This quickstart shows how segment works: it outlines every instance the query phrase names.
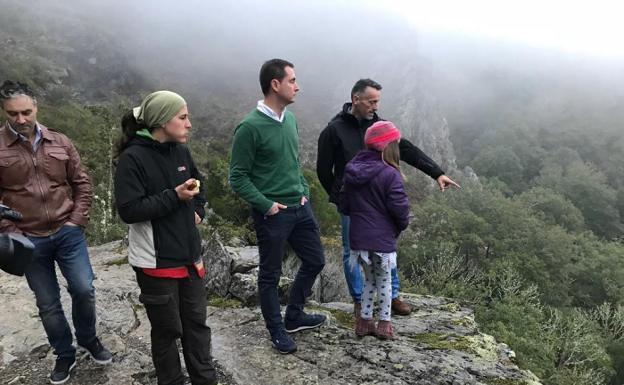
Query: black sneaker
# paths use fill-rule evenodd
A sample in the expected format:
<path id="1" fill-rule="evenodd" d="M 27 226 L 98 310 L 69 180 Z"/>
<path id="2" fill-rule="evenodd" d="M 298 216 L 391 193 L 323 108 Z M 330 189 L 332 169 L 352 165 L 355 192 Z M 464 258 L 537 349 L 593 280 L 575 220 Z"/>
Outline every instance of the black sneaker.
<path id="1" fill-rule="evenodd" d="M 87 345 L 78 345 L 87 350 L 90 355 L 95 362 L 102 365 L 110 364 L 112 361 L 112 356 L 111 352 L 106 349 L 101 343 L 97 337 L 96 337 L 94 341 Z"/>
<path id="2" fill-rule="evenodd" d="M 75 358 L 57 358 L 54 369 L 50 375 L 50 382 L 55 385 L 62 384 L 69 380 L 71 371 L 75 366 L 76 362 Z"/>
<path id="3" fill-rule="evenodd" d="M 271 335 L 271 339 L 273 346 L 279 353 L 283 354 L 287 354 L 295 352 L 297 350 L 297 346 L 293 339 L 283 330 L 281 330 Z"/>
<path id="4" fill-rule="evenodd" d="M 307 314 L 303 312 L 300 312 L 298 317 L 294 319 L 289 319 L 287 316 L 284 322 L 286 331 L 289 333 L 297 332 L 303 330 L 315 328 L 320 326 L 326 321 L 326 316 L 321 314 Z"/>

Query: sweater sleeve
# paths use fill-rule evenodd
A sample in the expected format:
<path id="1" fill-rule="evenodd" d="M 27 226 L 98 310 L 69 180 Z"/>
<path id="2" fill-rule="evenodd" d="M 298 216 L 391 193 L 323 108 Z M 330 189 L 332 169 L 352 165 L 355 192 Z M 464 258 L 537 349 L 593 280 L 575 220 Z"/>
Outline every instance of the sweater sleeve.
<path id="1" fill-rule="evenodd" d="M 139 171 L 139 167 L 135 159 L 127 154 L 123 154 L 120 158 L 116 170 L 114 184 L 116 207 L 121 218 L 124 222 L 129 224 L 147 221 L 165 216 L 178 208 L 180 203 L 177 194 L 174 189 L 167 189 L 159 193 L 152 195 L 147 195 L 146 182 Z"/>
<path id="2" fill-rule="evenodd" d="M 304 196 L 309 199 L 310 197 L 310 191 L 309 186 L 303 174 L 301 166 L 299 166 L 301 183 L 303 187 L 303 196 Z"/>
<path id="3" fill-rule="evenodd" d="M 335 161 L 334 156 L 334 140 L 330 125 L 328 125 L 321 133 L 318 140 L 317 155 L 316 170 L 319 181 L 328 195 L 331 194 L 335 179 L 334 171 L 334 165 Z"/>
<path id="4" fill-rule="evenodd" d="M 444 171 L 429 157 L 421 150 L 406 139 L 401 139 L 399 143 L 400 155 L 400 159 L 423 172 L 435 180 L 440 176 L 444 174 Z"/>
<path id="5" fill-rule="evenodd" d="M 409 221 L 409 203 L 407 195 L 405 191 L 400 173 L 397 171 L 391 173 L 387 186 L 387 194 L 386 207 L 398 229 L 399 233 L 407 228 Z"/>
<path id="6" fill-rule="evenodd" d="M 230 162 L 229 179 L 230 184 L 234 192 L 238 194 L 254 208 L 263 213 L 267 212 L 274 203 L 267 198 L 258 190 L 249 177 L 253 166 L 256 152 L 256 142 L 251 128 L 243 123 L 237 127 L 234 135 Z"/>

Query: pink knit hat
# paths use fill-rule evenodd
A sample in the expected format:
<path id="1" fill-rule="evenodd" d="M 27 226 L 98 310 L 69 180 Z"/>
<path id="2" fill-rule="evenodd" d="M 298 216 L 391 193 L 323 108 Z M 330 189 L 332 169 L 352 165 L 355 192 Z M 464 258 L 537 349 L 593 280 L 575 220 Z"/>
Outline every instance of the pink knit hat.
<path id="1" fill-rule="evenodd" d="M 367 129 L 364 139 L 366 147 L 379 151 L 383 151 L 388 144 L 394 141 L 400 140 L 401 136 L 399 131 L 391 121 L 377 121 Z"/>

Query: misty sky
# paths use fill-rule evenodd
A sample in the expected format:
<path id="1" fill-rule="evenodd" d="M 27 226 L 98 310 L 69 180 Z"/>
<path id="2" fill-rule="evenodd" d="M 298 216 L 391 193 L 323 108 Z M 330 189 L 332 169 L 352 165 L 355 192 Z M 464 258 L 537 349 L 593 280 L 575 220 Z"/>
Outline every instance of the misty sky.
<path id="1" fill-rule="evenodd" d="M 261 38 L 268 40 L 272 34 L 277 44 L 282 41 L 274 32 L 300 37 L 302 28 L 307 40 L 326 36 L 324 29 L 334 29 L 338 23 L 356 39 L 359 31 L 366 37 L 372 32 L 383 35 L 388 23 L 405 24 L 421 34 L 435 33 L 488 40 L 504 44 L 515 44 L 565 53 L 604 57 L 624 58 L 624 47 L 620 40 L 624 33 L 624 24 L 620 20 L 624 10 L 624 4 L 613 0 L 525 0 L 521 1 L 479 0 L 466 1 L 460 0 L 299 0 L 295 1 L 273 0 L 262 2 L 247 0 L 227 1 L 213 0 L 209 1 L 185 0 L 175 2 L 152 0 L 133 0 L 124 3 L 121 9 L 118 1 L 100 1 L 100 5 L 108 3 L 115 13 L 135 14 L 139 23 L 165 29 L 193 29 L 199 27 L 204 31 L 211 31 L 215 37 L 225 37 L 215 26 L 229 29 L 227 35 L 239 37 L 251 29 L 255 33 L 247 39 Z M 90 1 L 83 1 L 80 6 L 88 9 Z M 364 23 L 358 23 L 362 16 L 368 20 Z M 379 23 L 369 22 L 378 16 Z M 272 41 L 266 40 L 268 47 Z"/>
<path id="2" fill-rule="evenodd" d="M 572 53 L 606 56 L 624 57 L 624 47 L 621 43 L 621 37 L 624 33 L 624 23 L 621 22 L 624 6 L 621 2 L 610 0 L 579 1 L 553 0 L 544 1 L 540 0 L 507 1 L 493 0 L 475 0 L 471 1 L 451 0 L 428 1 L 424 0 L 395 0 L 384 2 L 369 1 L 371 6 L 383 8 L 407 19 L 413 27 L 419 30 L 430 30 L 463 34 L 505 41 L 522 43 L 536 47 L 551 48 Z"/>
<path id="3" fill-rule="evenodd" d="M 0 12 L 11 9 L 12 19 L 27 32 L 29 24 L 50 32 L 44 38 L 59 66 L 83 68 L 88 75 L 91 58 L 108 71 L 124 71 L 130 68 L 145 77 L 148 89 L 131 90 L 143 94 L 154 89 L 172 89 L 186 96 L 194 115 L 207 121 L 217 112 L 229 118 L 217 123 L 230 129 L 262 97 L 257 79 L 260 64 L 276 56 L 294 62 L 301 91 L 292 107 L 312 146 L 318 133 L 350 98 L 351 86 L 360 78 L 373 78 L 384 86 L 379 115 L 403 123 L 418 115 L 431 127 L 444 120 L 454 130 L 481 126 L 483 119 L 500 123 L 525 120 L 537 127 L 549 127 L 560 121 L 584 119 L 599 127 L 602 117 L 615 120 L 624 113 L 624 46 L 616 41 L 624 32 L 614 19 L 622 14 L 616 5 L 599 0 L 590 3 L 526 0 L 522 2 L 483 0 L 463 1 L 375 0 L 209 0 L 28 0 L 0 0 Z M 64 52 L 73 52 L 69 61 Z"/>
<path id="4" fill-rule="evenodd" d="M 615 3 L 602 0 L 586 1 L 502 1 L 486 0 L 460 1 L 386 0 L 269 0 L 262 2 L 247 0 L 180 0 L 173 2 L 166 0 L 32 0 L 27 3 L 16 0 L 0 0 L 0 9 L 13 7 L 18 13 L 37 12 L 42 16 L 35 22 L 66 31 L 67 42 L 82 37 L 84 28 L 89 28 L 88 40 L 101 35 L 86 47 L 98 50 L 98 41 L 110 41 L 109 47 L 126 53 L 128 63 L 158 80 L 156 87 L 194 91 L 204 99 L 225 99 L 242 104 L 260 96 L 256 73 L 262 62 L 273 57 L 282 57 L 295 63 L 302 90 L 299 104 L 306 107 L 304 111 L 324 122 L 348 99 L 351 85 L 360 77 L 371 77 L 384 85 L 386 103 L 382 105 L 384 115 L 407 95 L 430 94 L 447 105 L 445 111 L 456 111 L 458 102 L 500 100 L 501 88 L 507 95 L 554 90 L 550 100 L 597 94 L 610 103 L 618 104 L 624 94 L 624 46 L 616 41 L 623 35 L 624 23 L 617 24 L 615 19 L 622 14 Z"/>

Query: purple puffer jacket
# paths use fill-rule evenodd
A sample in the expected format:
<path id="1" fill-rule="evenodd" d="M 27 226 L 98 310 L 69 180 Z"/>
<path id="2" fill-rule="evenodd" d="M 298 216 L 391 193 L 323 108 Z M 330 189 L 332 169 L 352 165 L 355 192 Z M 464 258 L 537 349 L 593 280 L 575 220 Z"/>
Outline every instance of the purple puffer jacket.
<path id="1" fill-rule="evenodd" d="M 409 202 L 404 189 L 400 172 L 382 161 L 380 152 L 372 150 L 362 150 L 346 165 L 344 177 L 344 184 L 340 194 L 340 212 L 350 217 L 350 229 L 349 234 L 350 246 L 352 250 L 364 250 L 382 252 L 392 252 L 397 250 L 397 237 L 408 225 Z"/>

